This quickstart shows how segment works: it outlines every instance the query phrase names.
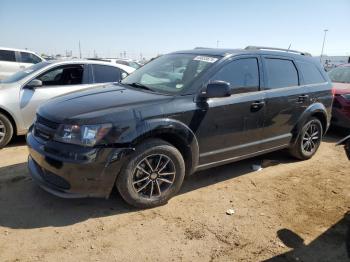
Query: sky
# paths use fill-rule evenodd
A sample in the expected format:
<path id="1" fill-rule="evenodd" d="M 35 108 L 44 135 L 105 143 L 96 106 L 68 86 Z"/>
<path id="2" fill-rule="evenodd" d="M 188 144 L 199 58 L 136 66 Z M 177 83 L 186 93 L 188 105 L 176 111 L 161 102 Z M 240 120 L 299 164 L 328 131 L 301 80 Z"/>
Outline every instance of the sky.
<path id="1" fill-rule="evenodd" d="M 71 50 L 74 56 L 79 56 L 79 42 L 80 40 L 83 57 L 93 57 L 94 53 L 101 57 L 118 57 L 124 50 L 130 58 L 138 58 L 142 55 L 147 58 L 160 54 L 197 47 L 243 48 L 249 45 L 269 46 L 287 48 L 291 45 L 291 49 L 306 51 L 315 56 L 320 56 L 324 34 L 324 29 L 328 29 L 324 50 L 325 55 L 350 55 L 350 0 L 245 0 L 149 0 L 145 1 L 137 0 L 69 0 L 50 1 L 46 0 L 0 0 L 0 46 L 30 49 L 40 54 L 65 54 L 66 50 Z"/>

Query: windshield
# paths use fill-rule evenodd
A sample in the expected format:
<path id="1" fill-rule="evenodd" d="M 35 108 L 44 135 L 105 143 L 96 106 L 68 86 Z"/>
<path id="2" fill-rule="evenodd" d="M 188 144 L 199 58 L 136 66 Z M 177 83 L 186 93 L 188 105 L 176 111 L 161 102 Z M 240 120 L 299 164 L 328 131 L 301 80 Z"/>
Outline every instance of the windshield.
<path id="1" fill-rule="evenodd" d="M 123 80 L 122 83 L 129 85 L 143 87 L 156 92 L 172 94 L 178 93 L 191 86 L 194 80 L 202 74 L 218 60 L 218 58 L 211 56 L 202 56 L 191 54 L 168 54 L 160 57 L 150 62 L 134 72 Z"/>
<path id="2" fill-rule="evenodd" d="M 338 67 L 332 70 L 328 73 L 330 78 L 331 78 L 332 82 L 346 83 L 350 83 L 350 67 Z"/>
<path id="3" fill-rule="evenodd" d="M 138 63 L 134 62 L 129 62 L 129 66 L 135 68 L 133 69 L 137 69 L 141 67 L 140 66 Z"/>
<path id="4" fill-rule="evenodd" d="M 10 76 L 2 80 L 1 83 L 13 83 L 23 79 L 27 76 L 41 69 L 49 64 L 48 62 L 40 62 L 29 67 Z"/>

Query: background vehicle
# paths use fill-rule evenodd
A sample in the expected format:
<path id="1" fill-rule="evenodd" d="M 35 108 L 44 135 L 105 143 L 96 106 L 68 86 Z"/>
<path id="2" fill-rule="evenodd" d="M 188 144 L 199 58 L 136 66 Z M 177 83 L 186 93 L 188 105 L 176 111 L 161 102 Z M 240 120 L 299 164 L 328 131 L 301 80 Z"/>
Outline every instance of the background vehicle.
<path id="1" fill-rule="evenodd" d="M 37 112 L 37 119 L 27 137 L 30 154 L 28 165 L 32 176 L 43 188 L 54 194 L 64 197 L 108 197 L 115 184 L 124 200 L 132 205 L 144 208 L 164 204 L 179 191 L 185 176 L 199 170 L 221 165 L 273 151 L 288 148 L 293 156 L 303 160 L 311 158 L 316 152 L 329 125 L 333 95 L 331 82 L 320 64 L 306 54 L 296 51 L 257 47 L 249 47 L 245 49 L 200 49 L 177 52 L 159 57 L 140 68 L 119 83 L 71 94 L 52 100 L 39 108 Z"/>
<path id="2" fill-rule="evenodd" d="M 0 80 L 5 78 L 13 74 L 14 73 L 24 69 L 34 64 L 44 61 L 45 60 L 38 55 L 33 52 L 28 50 L 24 50 L 8 48 L 0 47 Z"/>
<path id="3" fill-rule="evenodd" d="M 133 68 L 136 69 L 140 68 L 142 65 L 139 63 L 131 59 L 117 58 L 89 58 L 89 60 L 98 60 L 108 62 L 115 63 L 128 66 Z"/>
<path id="4" fill-rule="evenodd" d="M 346 64 L 335 68 L 329 72 L 329 76 L 333 83 L 335 97 L 334 98 L 333 108 L 332 115 L 332 125 L 350 129 L 350 64 Z"/>
<path id="5" fill-rule="evenodd" d="M 142 65 L 139 63 L 131 59 L 116 59 L 115 62 L 117 63 L 126 65 L 132 67 L 136 69 L 140 68 Z"/>
<path id="6" fill-rule="evenodd" d="M 122 65 L 106 63 L 97 61 L 77 60 L 65 61 L 47 61 L 36 64 L 5 79 L 0 84 L 0 148 L 6 145 L 11 139 L 14 134 L 21 135 L 26 133 L 33 121 L 37 107 L 51 98 L 67 93 L 87 88 L 98 83 L 117 82 L 135 70 L 133 68 Z"/>

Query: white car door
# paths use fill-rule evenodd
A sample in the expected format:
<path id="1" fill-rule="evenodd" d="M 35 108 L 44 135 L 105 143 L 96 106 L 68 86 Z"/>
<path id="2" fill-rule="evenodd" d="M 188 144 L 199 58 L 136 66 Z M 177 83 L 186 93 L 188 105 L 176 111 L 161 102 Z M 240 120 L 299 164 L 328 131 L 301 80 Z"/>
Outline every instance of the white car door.
<path id="1" fill-rule="evenodd" d="M 72 64 L 68 65 L 58 66 L 57 67 L 50 69 L 27 83 L 27 86 L 22 86 L 20 93 L 20 107 L 22 118 L 25 128 L 29 128 L 33 121 L 38 107 L 45 102 L 54 97 L 90 87 L 89 81 L 88 66 L 80 64 Z M 36 83 L 41 83 L 43 84 L 35 87 L 29 87 L 28 83 L 34 80 L 40 80 Z"/>
<path id="2" fill-rule="evenodd" d="M 11 75 L 20 70 L 20 65 L 16 60 L 16 58 L 15 51 L 7 50 L 0 50 L 0 80 L 1 80 Z"/>

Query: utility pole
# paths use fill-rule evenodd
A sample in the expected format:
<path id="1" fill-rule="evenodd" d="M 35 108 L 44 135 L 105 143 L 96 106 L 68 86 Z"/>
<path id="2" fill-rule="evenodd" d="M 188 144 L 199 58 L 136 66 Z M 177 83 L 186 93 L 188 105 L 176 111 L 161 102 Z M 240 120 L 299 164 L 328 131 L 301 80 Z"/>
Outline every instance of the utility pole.
<path id="1" fill-rule="evenodd" d="M 219 46 L 220 41 L 218 40 L 216 41 L 217 45 L 217 49 Z"/>
<path id="2" fill-rule="evenodd" d="M 322 60 L 324 49 L 325 41 L 326 39 L 326 35 L 328 31 L 328 29 L 324 29 L 324 35 L 322 47 L 320 58 L 320 61 L 322 65 Z"/>
<path id="3" fill-rule="evenodd" d="M 80 39 L 79 41 L 79 54 L 80 60 L 82 57 L 81 48 Z"/>

